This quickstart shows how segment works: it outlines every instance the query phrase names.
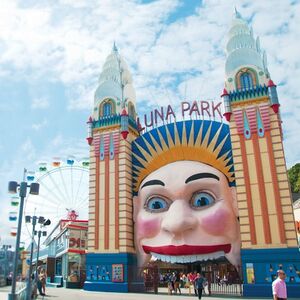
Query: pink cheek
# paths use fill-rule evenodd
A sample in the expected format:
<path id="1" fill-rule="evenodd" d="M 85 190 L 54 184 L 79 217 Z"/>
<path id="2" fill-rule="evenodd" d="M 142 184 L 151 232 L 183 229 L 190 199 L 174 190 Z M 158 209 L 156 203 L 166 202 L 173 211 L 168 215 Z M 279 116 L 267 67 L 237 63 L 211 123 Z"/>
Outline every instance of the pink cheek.
<path id="1" fill-rule="evenodd" d="M 215 235 L 219 235 L 227 232 L 229 227 L 234 225 L 235 221 L 234 217 L 232 215 L 229 211 L 223 209 L 219 209 L 219 210 L 201 218 L 201 225 L 202 229 L 211 234 Z"/>
<path id="2" fill-rule="evenodd" d="M 139 237 L 140 238 L 147 238 L 155 236 L 159 231 L 160 229 L 160 219 L 156 217 L 154 218 L 149 219 L 145 219 L 142 217 L 138 217 L 137 222 L 137 234 Z"/>

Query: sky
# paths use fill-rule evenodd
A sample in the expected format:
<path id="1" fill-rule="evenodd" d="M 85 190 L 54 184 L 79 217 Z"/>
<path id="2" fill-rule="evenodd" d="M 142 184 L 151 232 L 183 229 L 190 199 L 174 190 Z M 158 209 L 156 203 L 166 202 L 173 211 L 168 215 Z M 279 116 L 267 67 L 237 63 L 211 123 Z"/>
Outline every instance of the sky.
<path id="1" fill-rule="evenodd" d="M 0 243 L 15 243 L 9 234 L 11 225 L 7 218 L 10 210 L 10 196 L 7 192 L 7 184 L 9 180 L 21 181 L 24 168 L 36 170 L 39 161 L 51 162 L 55 156 L 64 160 L 71 154 L 78 160 L 88 156 L 89 149 L 86 140 L 86 121 L 91 113 L 99 75 L 105 58 L 110 54 L 114 40 L 132 74 L 137 97 L 137 110 L 140 115 L 158 106 L 170 104 L 175 105 L 183 100 L 212 99 L 218 100 L 224 84 L 225 45 L 235 6 L 252 27 L 255 36 L 260 36 L 261 47 L 266 50 L 271 77 L 276 84 L 280 102 L 284 134 L 284 146 L 288 168 L 300 161 L 299 133 L 300 129 L 300 62 L 299 58 L 300 40 L 300 1 L 292 0 L 251 0 L 202 0 L 161 0 L 153 1 L 131 0 L 58 0 L 54 1 L 36 0 L 0 0 L 0 152 L 1 158 L 0 165 Z"/>

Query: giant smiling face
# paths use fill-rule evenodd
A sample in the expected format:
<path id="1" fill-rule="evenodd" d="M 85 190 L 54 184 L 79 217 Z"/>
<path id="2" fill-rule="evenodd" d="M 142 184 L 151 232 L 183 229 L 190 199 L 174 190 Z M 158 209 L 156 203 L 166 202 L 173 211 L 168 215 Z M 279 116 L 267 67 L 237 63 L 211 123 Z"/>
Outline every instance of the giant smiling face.
<path id="1" fill-rule="evenodd" d="M 227 178 L 218 170 L 201 162 L 189 161 L 178 161 L 164 166 L 150 174 L 143 180 L 139 187 L 138 194 L 134 199 L 135 242 L 140 266 L 144 265 L 152 256 L 163 261 L 183 263 L 213 259 L 224 256 L 237 268 L 240 264 L 240 238 L 236 199 L 235 198 L 235 188 L 228 185 Z"/>

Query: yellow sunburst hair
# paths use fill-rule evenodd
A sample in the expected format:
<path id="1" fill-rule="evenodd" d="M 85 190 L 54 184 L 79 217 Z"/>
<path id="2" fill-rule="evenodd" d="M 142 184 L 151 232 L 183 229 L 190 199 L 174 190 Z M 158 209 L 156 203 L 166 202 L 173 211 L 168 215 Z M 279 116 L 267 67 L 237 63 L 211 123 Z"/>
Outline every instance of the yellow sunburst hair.
<path id="1" fill-rule="evenodd" d="M 132 143 L 132 151 L 133 155 L 132 159 L 133 167 L 133 190 L 135 194 L 144 178 L 157 169 L 170 163 L 183 160 L 198 161 L 212 166 L 224 174 L 227 178 L 230 185 L 235 185 L 232 153 L 229 129 L 228 125 L 216 121 L 198 120 L 177 122 L 153 129 L 139 137 Z"/>

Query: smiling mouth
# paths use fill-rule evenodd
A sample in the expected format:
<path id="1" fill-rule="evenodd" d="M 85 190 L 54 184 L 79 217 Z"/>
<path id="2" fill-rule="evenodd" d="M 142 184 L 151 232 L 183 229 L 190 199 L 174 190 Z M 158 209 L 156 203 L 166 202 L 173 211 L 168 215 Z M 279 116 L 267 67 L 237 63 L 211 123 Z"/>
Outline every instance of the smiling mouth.
<path id="1" fill-rule="evenodd" d="M 174 245 L 154 247 L 148 246 L 142 246 L 145 253 L 150 254 L 156 258 L 162 261 L 174 263 L 186 263 L 198 261 L 203 261 L 207 260 L 216 259 L 225 255 L 225 254 L 230 252 L 231 248 L 231 244 L 225 244 L 221 245 L 212 245 L 202 246 L 188 245 L 174 246 Z"/>

